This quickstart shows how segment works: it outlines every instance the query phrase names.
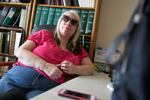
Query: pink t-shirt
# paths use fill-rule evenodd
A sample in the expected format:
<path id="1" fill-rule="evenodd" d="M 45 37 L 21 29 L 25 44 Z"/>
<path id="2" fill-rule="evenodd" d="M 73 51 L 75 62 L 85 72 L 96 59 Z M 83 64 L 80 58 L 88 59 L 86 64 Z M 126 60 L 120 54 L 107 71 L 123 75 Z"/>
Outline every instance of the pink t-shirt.
<path id="1" fill-rule="evenodd" d="M 59 47 L 56 42 L 53 36 L 53 34 L 46 30 L 41 30 L 37 32 L 28 37 L 28 40 L 30 40 L 34 42 L 37 46 L 32 50 L 32 52 L 40 57 L 46 61 L 53 64 L 59 64 L 63 61 L 65 60 L 70 61 L 74 64 L 76 65 L 80 65 L 81 61 L 84 57 L 88 56 L 88 54 L 84 49 L 82 46 L 80 46 L 82 51 L 82 53 L 78 55 L 74 55 L 71 51 L 65 51 L 60 48 Z M 65 81 L 64 77 L 68 76 L 68 77 L 71 75 L 64 73 L 60 79 L 55 80 L 56 82 L 63 83 Z M 42 71 L 36 68 L 36 72 L 37 71 L 46 77 L 50 79 L 52 79 Z M 15 65 L 18 65 L 27 67 L 31 67 L 32 66 L 27 66 L 18 61 L 17 61 Z"/>

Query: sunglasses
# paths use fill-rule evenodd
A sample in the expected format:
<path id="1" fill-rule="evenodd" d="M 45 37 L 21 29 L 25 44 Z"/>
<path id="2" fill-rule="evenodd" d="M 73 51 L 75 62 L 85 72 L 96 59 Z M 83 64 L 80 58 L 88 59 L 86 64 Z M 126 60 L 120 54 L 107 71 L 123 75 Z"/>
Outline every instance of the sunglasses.
<path id="1" fill-rule="evenodd" d="M 70 21 L 71 25 L 76 26 L 74 25 L 78 25 L 78 21 L 74 19 L 73 19 L 66 15 L 63 15 L 62 19 L 65 23 L 66 22 Z"/>

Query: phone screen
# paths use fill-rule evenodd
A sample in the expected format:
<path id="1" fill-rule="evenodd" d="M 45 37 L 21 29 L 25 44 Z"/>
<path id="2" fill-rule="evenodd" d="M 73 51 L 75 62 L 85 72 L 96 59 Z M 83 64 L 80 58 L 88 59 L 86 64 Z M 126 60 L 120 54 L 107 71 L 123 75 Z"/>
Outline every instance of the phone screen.
<path id="1" fill-rule="evenodd" d="M 85 94 L 72 91 L 68 90 L 65 90 L 64 93 L 67 94 L 76 96 L 84 98 L 90 99 L 90 95 Z"/>
<path id="2" fill-rule="evenodd" d="M 66 89 L 62 89 L 59 91 L 59 95 L 72 98 L 80 100 L 94 100 L 97 98 L 94 96 L 89 94 L 81 93 L 79 92 Z"/>

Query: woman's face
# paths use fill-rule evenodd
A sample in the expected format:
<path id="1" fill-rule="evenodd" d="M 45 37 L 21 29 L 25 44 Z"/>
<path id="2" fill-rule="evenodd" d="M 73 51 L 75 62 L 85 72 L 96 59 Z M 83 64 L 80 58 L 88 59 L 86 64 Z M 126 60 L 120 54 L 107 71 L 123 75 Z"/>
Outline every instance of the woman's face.
<path id="1" fill-rule="evenodd" d="M 77 20 L 76 16 L 70 13 L 63 15 L 63 17 L 60 24 L 59 29 L 60 34 L 59 35 L 64 38 L 68 40 L 75 32 L 78 26 L 79 22 Z"/>

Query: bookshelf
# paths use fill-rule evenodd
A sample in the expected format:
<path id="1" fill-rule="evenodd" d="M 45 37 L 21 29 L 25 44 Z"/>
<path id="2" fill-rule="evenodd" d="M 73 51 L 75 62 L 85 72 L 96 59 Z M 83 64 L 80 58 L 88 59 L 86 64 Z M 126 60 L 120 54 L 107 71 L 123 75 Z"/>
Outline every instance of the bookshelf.
<path id="1" fill-rule="evenodd" d="M 14 54 L 15 50 L 19 47 L 20 44 L 24 42 L 24 37 L 25 39 L 28 35 L 30 24 L 30 20 L 32 5 L 32 0 L 28 3 L 23 3 L 5 2 L 0 2 L 0 6 L 1 12 L 0 14 L 3 12 L 3 7 L 8 8 L 7 14 L 4 16 L 0 17 L 1 23 L 0 24 L 0 60 L 1 64 L 0 69 L 0 78 L 3 74 L 4 73 L 8 71 L 12 63 L 14 63 L 16 60 Z M 25 13 L 23 18 L 24 26 L 20 26 L 21 21 L 22 23 L 21 17 L 23 13 L 22 14 L 22 10 L 23 8 L 26 13 Z M 13 19 L 14 20 L 16 21 L 12 21 L 18 24 L 11 24 L 9 23 L 13 23 L 9 21 Z M 15 13 L 18 12 L 17 16 L 16 14 L 16 19 L 13 17 L 11 17 L 12 15 L 15 16 L 15 14 L 13 13 Z M 9 56 L 3 57 L 4 54 Z M 12 60 L 10 57 L 10 56 L 14 57 Z M 15 12 L 14 11 L 16 9 L 18 10 Z M 3 19 L 2 21 L 1 18 L 2 18 L 3 17 Z M 8 12 L 12 11 L 11 12 L 11 13 Z M 7 17 L 7 21 L 6 19 Z M 5 64 L 7 65 L 4 65 Z"/>
<path id="2" fill-rule="evenodd" d="M 23 27 L 25 31 L 25 37 L 29 36 L 28 35 L 30 24 L 30 19 L 32 8 L 32 3 L 33 1 L 32 0 L 28 3 L 20 3 L 16 2 L 18 3 L 12 2 L 0 2 L 0 8 L 7 7 L 5 6 L 11 7 L 18 8 L 22 9 L 23 7 L 26 11 L 26 16 L 25 14 L 26 21 L 25 22 L 25 26 Z M 21 16 L 20 14 L 19 21 L 21 20 Z M 6 24 L 5 26 L 7 26 Z M 20 13 L 21 15 L 21 12 Z M 24 18 L 24 20 L 25 20 L 25 19 Z M 18 24 L 18 26 L 19 26 L 19 25 Z M 16 26 L 15 25 L 15 27 L 16 27 Z M 20 25 L 20 27 L 21 27 L 21 26 Z"/>
<path id="3" fill-rule="evenodd" d="M 96 44 L 96 40 L 98 28 L 98 24 L 100 15 L 100 10 L 101 0 L 82 0 L 78 0 L 78 3 L 80 3 L 80 1 L 82 1 L 82 3 L 90 2 L 92 3 L 93 1 L 94 5 L 92 6 L 80 6 L 82 5 L 74 6 L 69 6 L 71 5 L 66 6 L 62 5 L 46 4 L 42 4 L 38 3 L 38 0 L 33 0 L 32 9 L 31 19 L 30 21 L 29 34 L 27 35 L 31 34 L 32 30 L 34 27 L 34 23 L 36 15 L 36 11 L 37 7 L 40 7 L 38 6 L 45 8 L 43 7 L 53 8 L 58 9 L 56 8 L 65 9 L 72 9 L 87 10 L 89 11 L 90 10 L 94 11 L 92 26 L 91 25 L 92 29 L 90 34 L 86 34 L 82 33 L 81 35 L 81 39 L 87 39 L 89 40 L 89 44 L 88 42 L 87 45 L 85 48 L 87 47 L 88 49 L 89 55 L 92 61 L 94 58 L 94 53 Z M 80 41 L 83 43 L 86 43 L 84 42 Z M 76 1 L 77 1 L 77 0 L 73 0 Z M 55 0 L 57 1 L 59 0 L 57 0 Z M 63 0 L 60 0 L 61 1 Z M 84 2 L 85 1 L 87 2 Z"/>

